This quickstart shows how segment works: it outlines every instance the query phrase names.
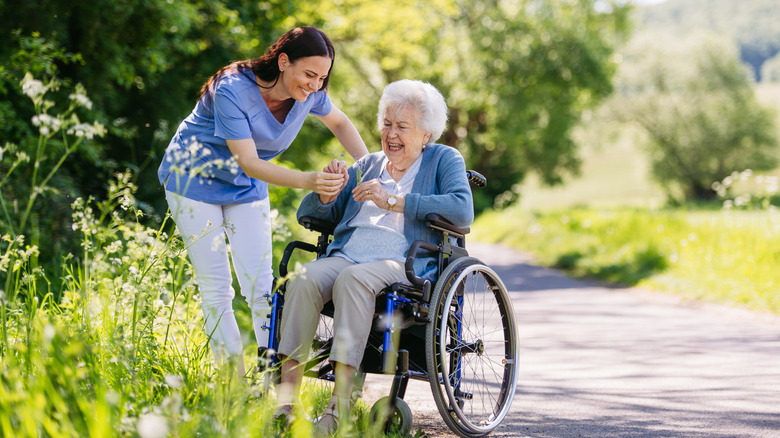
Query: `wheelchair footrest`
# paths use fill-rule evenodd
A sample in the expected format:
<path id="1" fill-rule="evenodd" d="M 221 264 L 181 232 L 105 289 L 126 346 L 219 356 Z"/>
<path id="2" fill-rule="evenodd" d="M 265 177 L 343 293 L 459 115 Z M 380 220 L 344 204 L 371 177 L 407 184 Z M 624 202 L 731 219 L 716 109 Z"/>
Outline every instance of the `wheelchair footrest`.
<path id="1" fill-rule="evenodd" d="M 395 292 L 399 296 L 410 299 L 422 300 L 423 296 L 423 292 L 418 288 L 408 285 L 400 283 L 393 283 L 388 287 L 390 291 Z"/>

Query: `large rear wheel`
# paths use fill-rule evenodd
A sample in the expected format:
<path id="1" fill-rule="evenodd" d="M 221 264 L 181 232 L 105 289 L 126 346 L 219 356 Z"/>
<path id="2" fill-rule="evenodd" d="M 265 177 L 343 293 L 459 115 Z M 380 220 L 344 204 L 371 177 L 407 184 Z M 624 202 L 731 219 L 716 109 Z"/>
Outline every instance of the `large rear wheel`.
<path id="1" fill-rule="evenodd" d="M 446 424 L 457 434 L 464 437 L 478 437 L 487 435 L 501 423 L 507 414 L 514 396 L 518 373 L 517 331 L 513 309 L 506 287 L 494 271 L 475 258 L 463 257 L 455 260 L 442 272 L 431 296 L 429 315 L 431 321 L 426 328 L 426 357 L 430 383 L 435 402 Z"/>

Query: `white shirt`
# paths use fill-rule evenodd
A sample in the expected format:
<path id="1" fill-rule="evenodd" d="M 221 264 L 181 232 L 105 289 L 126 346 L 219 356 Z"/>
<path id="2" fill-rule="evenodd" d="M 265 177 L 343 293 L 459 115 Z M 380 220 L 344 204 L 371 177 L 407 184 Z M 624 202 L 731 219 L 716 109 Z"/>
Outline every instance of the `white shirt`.
<path id="1" fill-rule="evenodd" d="M 379 207 L 372 201 L 367 201 L 362 204 L 358 214 L 349 221 L 347 225 L 356 229 L 343 248 L 334 254 L 347 259 L 356 263 L 364 263 L 390 259 L 405 262 L 405 254 L 409 245 L 404 235 L 404 217 L 402 211 L 390 211 Z M 398 183 L 393 179 L 387 169 L 388 160 L 385 156 L 382 166 L 382 171 L 378 179 L 383 189 L 392 195 L 405 195 L 410 193 L 421 162 L 421 155 L 409 168 Z"/>

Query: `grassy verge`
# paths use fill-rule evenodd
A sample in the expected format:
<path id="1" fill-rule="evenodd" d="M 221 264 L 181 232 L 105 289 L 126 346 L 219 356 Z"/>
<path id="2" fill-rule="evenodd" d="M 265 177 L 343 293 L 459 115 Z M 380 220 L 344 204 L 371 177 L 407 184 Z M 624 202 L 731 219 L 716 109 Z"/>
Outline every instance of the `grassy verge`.
<path id="1" fill-rule="evenodd" d="M 585 276 L 624 285 L 636 285 L 655 290 L 677 293 L 686 297 L 742 306 L 752 309 L 780 314 L 780 231 L 780 213 L 769 211 L 750 211 L 666 210 L 619 208 L 604 209 L 588 208 L 565 209 L 533 214 L 514 207 L 500 212 L 490 212 L 481 216 L 473 226 L 475 240 L 486 242 L 501 242 L 535 254 L 540 263 L 563 269 L 576 276 Z"/>
<path id="2" fill-rule="evenodd" d="M 0 437 L 236 437 L 312 437 L 312 424 L 303 417 L 284 431 L 271 419 L 275 404 L 274 392 L 265 385 L 267 375 L 256 371 L 256 346 L 250 341 L 251 323 L 246 311 L 238 312 L 245 338 L 245 362 L 250 373 L 238 375 L 233 364 L 215 365 L 204 331 L 200 300 L 182 239 L 165 231 L 171 228 L 169 216 L 159 221 L 147 217 L 133 197 L 137 189 L 128 170 L 110 182 L 105 200 L 76 198 L 71 204 L 72 226 L 73 252 L 59 260 L 40 250 L 41 236 L 49 231 L 36 219 L 47 194 L 65 198 L 66 193 L 50 182 L 70 154 L 78 150 L 79 144 L 102 131 L 102 126 L 81 124 L 72 114 L 74 104 L 62 115 L 48 115 L 54 104 L 43 98 L 52 85 L 26 77 L 21 87 L 33 100 L 37 114 L 32 123 L 40 129 L 39 139 L 24 143 L 33 150 L 6 143 L 0 148 L 0 354 Z M 384 436 L 378 424 L 370 424 L 367 405 L 359 403 L 355 411 L 356 420 L 343 431 L 343 436 Z M 303 395 L 323 404 L 330 395 L 307 390 Z M 18 187 L 28 187 L 31 195 L 17 199 Z M 72 101 L 89 102 L 85 95 L 71 94 Z M 290 236 L 283 230 L 278 235 L 281 240 Z"/>
<path id="3" fill-rule="evenodd" d="M 247 339 L 244 359 L 250 372 L 245 376 L 236 375 L 231 365 L 215 366 L 203 329 L 200 301 L 181 239 L 140 223 L 129 172 L 111 184 L 107 200 L 100 202 L 78 199 L 73 204 L 74 231 L 81 236 L 83 251 L 63 260 L 64 278 L 52 278 L 41 268 L 30 264 L 35 248 L 12 246 L 14 240 L 6 234 L 0 246 L 0 269 L 11 287 L 0 292 L 0 436 L 33 437 L 227 437 L 231 436 L 308 437 L 313 435 L 312 425 L 303 416 L 288 429 L 282 430 L 271 420 L 275 404 L 274 392 L 265 385 L 267 375 L 256 372 L 256 347 Z M 369 421 L 369 406 L 360 401 L 354 411 L 356 420 L 339 435 L 381 437 L 385 434 Z M 315 400 L 324 404 L 330 395 L 322 393 Z M 243 328 L 249 337 L 251 326 Z M 57 301 L 51 291 L 62 297 Z"/>

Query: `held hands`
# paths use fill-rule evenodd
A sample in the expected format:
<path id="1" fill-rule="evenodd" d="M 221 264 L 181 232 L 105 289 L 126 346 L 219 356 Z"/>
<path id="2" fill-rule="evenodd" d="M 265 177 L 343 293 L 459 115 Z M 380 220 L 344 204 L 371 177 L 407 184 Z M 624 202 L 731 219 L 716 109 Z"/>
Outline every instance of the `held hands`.
<path id="1" fill-rule="evenodd" d="M 309 172 L 312 177 L 312 190 L 319 195 L 321 202 L 325 204 L 332 202 L 344 187 L 348 180 L 347 165 L 345 161 L 338 160 L 334 159 L 324 168 L 322 172 Z"/>

